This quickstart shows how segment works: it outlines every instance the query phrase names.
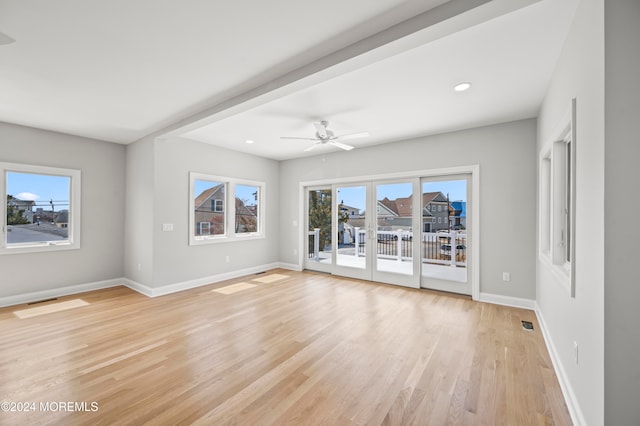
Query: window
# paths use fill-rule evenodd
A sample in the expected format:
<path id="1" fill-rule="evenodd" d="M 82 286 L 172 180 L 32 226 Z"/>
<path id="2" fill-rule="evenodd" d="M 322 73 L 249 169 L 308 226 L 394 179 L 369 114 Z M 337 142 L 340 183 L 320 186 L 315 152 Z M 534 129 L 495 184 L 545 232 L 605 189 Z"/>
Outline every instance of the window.
<path id="1" fill-rule="evenodd" d="M 199 222 L 198 224 L 199 230 L 198 235 L 210 235 L 211 233 L 211 223 L 209 222 Z"/>
<path id="2" fill-rule="evenodd" d="M 553 270 L 560 278 L 563 283 L 567 283 L 572 296 L 575 296 L 575 266 L 574 262 L 575 232 L 575 137 L 576 104 L 575 98 L 572 102 L 570 115 L 564 120 L 560 131 L 556 133 L 556 138 L 543 149 L 539 161 L 539 227 L 540 231 L 539 244 L 541 258 L 549 262 Z"/>
<path id="3" fill-rule="evenodd" d="M 263 229 L 264 220 L 263 205 L 264 183 L 260 182 L 246 181 L 230 178 L 213 176 L 192 172 L 190 176 L 190 245 L 250 238 L 263 238 L 264 234 Z"/>
<path id="4" fill-rule="evenodd" d="M 572 247 L 571 243 L 572 225 L 572 182 L 573 178 L 571 164 L 571 135 L 569 134 L 562 140 L 554 143 L 551 162 L 553 170 L 552 181 L 552 189 L 553 197 L 552 201 L 553 211 L 551 219 L 554 246 L 552 253 L 553 262 L 560 265 L 565 264 L 570 264 L 572 255 L 571 253 Z"/>
<path id="5" fill-rule="evenodd" d="M 0 254 L 33 252 L 55 250 L 76 249 L 80 247 L 80 171 L 76 170 L 5 163 L 0 163 L 0 185 L 3 189 L 6 202 L 1 204 L 0 213 L 2 217 L 2 240 L 0 247 Z"/>
<path id="6" fill-rule="evenodd" d="M 551 157 L 550 152 L 546 152 L 540 161 L 540 244 L 540 250 L 541 254 L 549 258 L 551 254 Z"/>
<path id="7" fill-rule="evenodd" d="M 238 234 L 248 234 L 257 233 L 259 230 L 258 213 L 260 189 L 259 186 L 253 185 L 249 185 L 237 184 L 235 187 L 235 202 L 236 206 L 235 219 L 235 232 Z"/>
<path id="8" fill-rule="evenodd" d="M 226 218 L 224 213 L 223 204 L 226 192 L 226 184 L 218 180 L 210 179 L 194 179 L 192 183 L 194 208 L 193 206 L 193 219 L 199 226 L 195 228 L 194 237 L 209 236 L 224 236 L 226 233 Z"/>

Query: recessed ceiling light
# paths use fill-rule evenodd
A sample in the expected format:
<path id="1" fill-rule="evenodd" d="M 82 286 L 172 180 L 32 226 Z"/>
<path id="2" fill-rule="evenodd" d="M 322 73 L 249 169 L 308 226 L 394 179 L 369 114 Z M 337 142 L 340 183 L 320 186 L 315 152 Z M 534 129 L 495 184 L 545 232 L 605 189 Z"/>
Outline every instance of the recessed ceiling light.
<path id="1" fill-rule="evenodd" d="M 456 92 L 460 92 L 468 90 L 471 86 L 471 83 L 467 82 L 463 82 L 461 83 L 460 83 L 453 87 Z"/>
<path id="2" fill-rule="evenodd" d="M 248 144 L 252 144 L 255 142 L 252 140 L 246 140 L 245 142 Z"/>

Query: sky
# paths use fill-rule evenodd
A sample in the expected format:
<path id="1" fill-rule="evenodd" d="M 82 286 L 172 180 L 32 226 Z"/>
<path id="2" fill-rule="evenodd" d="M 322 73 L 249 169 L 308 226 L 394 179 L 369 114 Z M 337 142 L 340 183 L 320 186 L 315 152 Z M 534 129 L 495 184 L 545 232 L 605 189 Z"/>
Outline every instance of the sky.
<path id="1" fill-rule="evenodd" d="M 45 210 L 51 210 L 50 200 L 53 200 L 56 211 L 69 209 L 69 202 L 70 178 L 65 176 L 57 176 L 27 173 L 7 172 L 6 177 L 6 182 L 7 194 L 22 200 L 32 200 L 36 202 L 36 207 L 41 207 Z"/>
<path id="2" fill-rule="evenodd" d="M 432 192 L 441 191 L 445 196 L 449 194 L 450 201 L 466 201 L 466 180 L 452 180 L 454 181 L 430 182 L 426 182 L 422 184 L 422 192 Z M 365 186 L 351 186 L 349 187 L 338 187 L 338 202 L 342 202 L 349 206 L 358 208 L 362 211 L 365 210 Z M 381 200 L 386 197 L 393 200 L 397 198 L 408 197 L 411 193 L 412 187 L 411 183 L 400 183 L 398 184 L 385 184 L 377 185 L 376 190 L 376 197 Z"/>

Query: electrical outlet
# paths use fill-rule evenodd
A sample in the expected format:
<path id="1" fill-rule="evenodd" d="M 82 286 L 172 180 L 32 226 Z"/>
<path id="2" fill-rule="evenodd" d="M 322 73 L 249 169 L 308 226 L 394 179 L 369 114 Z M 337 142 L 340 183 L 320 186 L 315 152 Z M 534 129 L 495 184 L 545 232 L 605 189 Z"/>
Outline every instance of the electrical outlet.
<path id="1" fill-rule="evenodd" d="M 138 272 L 140 272 L 142 268 L 142 266 L 139 262 L 139 264 L 137 264 L 137 268 Z"/>
<path id="2" fill-rule="evenodd" d="M 165 232 L 170 232 L 174 230 L 173 228 L 173 224 L 169 223 L 164 223 L 166 224 L 162 224 L 162 231 Z"/>
<path id="3" fill-rule="evenodd" d="M 225 261 L 226 259 L 226 263 L 230 263 L 230 257 L 231 256 L 227 255 Z"/>
<path id="4" fill-rule="evenodd" d="M 297 249 L 293 249 L 293 254 L 294 256 L 297 255 Z"/>
<path id="5" fill-rule="evenodd" d="M 503 281 L 508 282 L 510 281 L 510 273 L 508 272 L 503 272 L 503 273 L 502 277 Z"/>
<path id="6" fill-rule="evenodd" d="M 578 365 L 579 357 L 578 358 L 579 352 L 578 344 L 575 340 L 573 343 L 574 349 L 574 360 L 576 365 Z"/>

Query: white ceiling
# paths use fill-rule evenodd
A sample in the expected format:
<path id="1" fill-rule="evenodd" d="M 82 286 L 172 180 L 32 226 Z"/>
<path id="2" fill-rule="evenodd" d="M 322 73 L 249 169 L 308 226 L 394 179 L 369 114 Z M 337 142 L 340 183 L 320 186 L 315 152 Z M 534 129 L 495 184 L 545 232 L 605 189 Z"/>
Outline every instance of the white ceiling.
<path id="1" fill-rule="evenodd" d="M 321 75 L 307 65 L 371 37 L 394 25 L 401 29 L 407 19 L 437 11 L 434 7 L 454 0 L 342 0 L 201 1 L 113 0 L 108 1 L 62 0 L 51 2 L 32 0 L 0 0 L 0 30 L 17 41 L 0 47 L 0 120 L 125 144 L 183 120 L 173 134 L 274 159 L 297 158 L 311 142 L 278 139 L 282 136 L 313 137 L 312 122 L 325 118 L 337 133 L 369 131 L 369 138 L 348 141 L 355 147 L 390 142 L 410 137 L 536 116 L 564 40 L 578 0 L 544 0 L 501 16 L 486 18 L 467 28 L 458 27 L 396 49 L 376 48 L 366 61 L 339 68 L 340 63 L 366 56 L 358 52 L 334 62 L 333 71 L 320 78 L 307 78 L 306 83 L 275 86 L 271 94 L 220 115 L 218 104 L 271 83 L 295 70 L 310 69 L 303 77 Z M 455 94 L 451 87 L 462 80 L 474 83 L 470 91 Z M 325 146 L 311 154 L 337 149 Z M 536 0 L 509 0 L 524 5 Z M 446 27 L 439 21 L 430 30 Z M 245 144 L 246 138 L 256 141 L 251 145 Z"/>

